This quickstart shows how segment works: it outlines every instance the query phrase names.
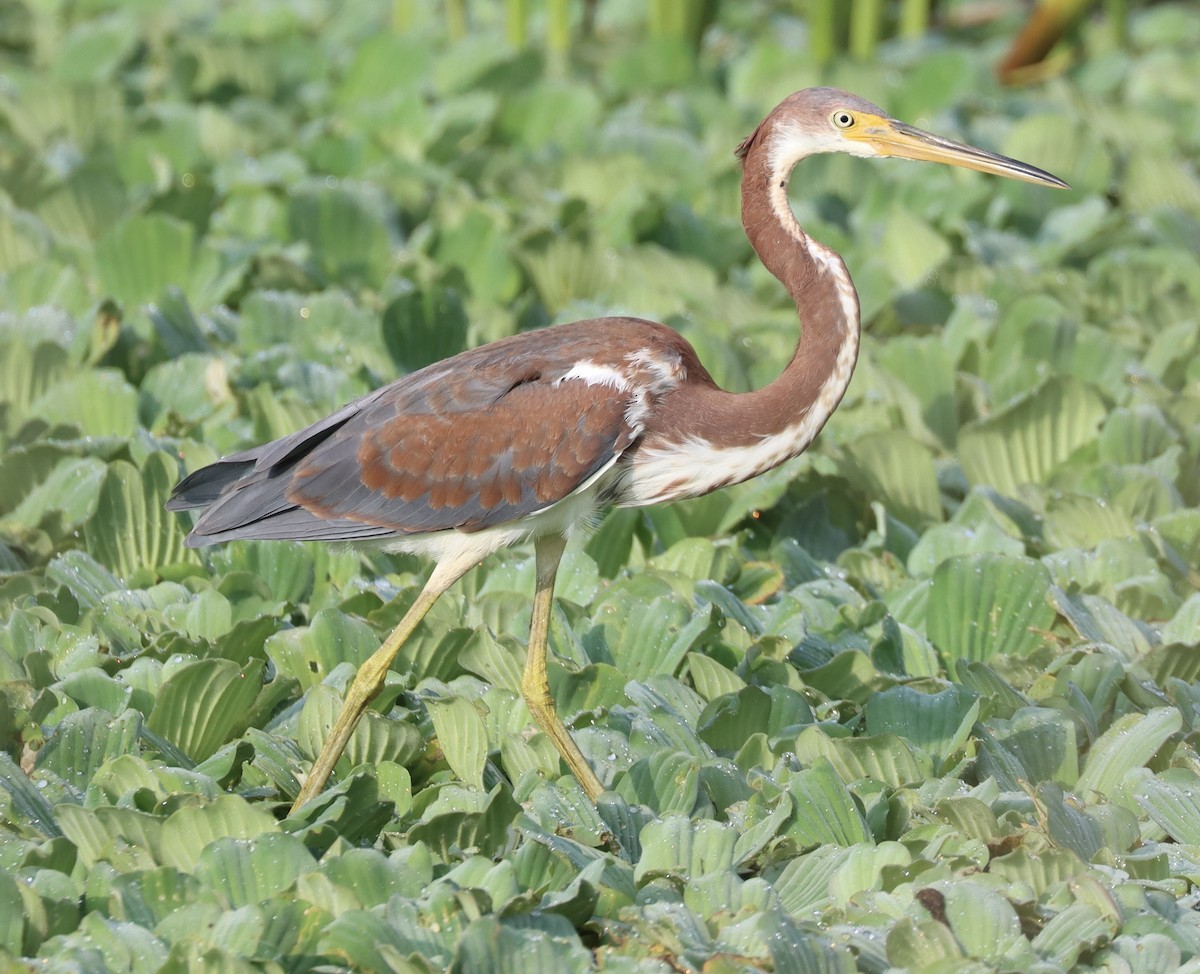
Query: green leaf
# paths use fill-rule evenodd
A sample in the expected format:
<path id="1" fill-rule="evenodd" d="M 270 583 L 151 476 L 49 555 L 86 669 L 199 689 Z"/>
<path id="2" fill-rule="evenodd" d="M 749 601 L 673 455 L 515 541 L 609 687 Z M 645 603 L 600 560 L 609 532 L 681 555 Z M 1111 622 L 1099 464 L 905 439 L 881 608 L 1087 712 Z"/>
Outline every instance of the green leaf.
<path id="1" fill-rule="evenodd" d="M 1111 798 L 1128 771 L 1144 766 L 1166 741 L 1182 727 L 1182 716 L 1176 708 L 1161 707 L 1142 714 L 1127 714 L 1117 719 L 1091 747 L 1076 787 L 1078 793 L 1085 796 L 1092 792 Z"/>
<path id="2" fill-rule="evenodd" d="M 903 382 L 920 403 L 925 424 L 950 448 L 956 444 L 959 425 L 955 395 L 955 373 L 954 362 L 944 342 L 937 336 L 914 337 L 907 335 L 894 336 L 873 351 L 883 368 Z"/>
<path id="3" fill-rule="evenodd" d="M 794 816 L 786 834 L 804 848 L 829 843 L 847 847 L 873 841 L 866 822 L 841 779 L 828 761 L 822 760 L 811 768 L 797 773 L 787 782 L 787 789 L 794 802 Z"/>
<path id="4" fill-rule="evenodd" d="M 1056 494 L 1047 505 L 1045 516 L 1047 541 L 1056 548 L 1092 548 L 1106 538 L 1128 538 L 1135 533 L 1134 521 L 1127 513 L 1102 498 L 1073 494 Z"/>
<path id="5" fill-rule="evenodd" d="M 998 893 L 972 880 L 935 883 L 930 892 L 940 899 L 945 921 L 968 956 L 991 963 L 1012 967 L 1031 964 L 1036 956 L 1022 932 L 1020 922 L 1010 902 Z"/>
<path id="6" fill-rule="evenodd" d="M 1033 949 L 1037 951 L 1039 956 L 1065 969 L 1073 968 L 1083 952 L 1090 952 L 1110 939 L 1119 930 L 1115 920 L 1104 915 L 1088 903 L 1073 903 L 1060 913 L 1056 913 L 1033 940 Z"/>
<path id="7" fill-rule="evenodd" d="M 96 264 L 101 286 L 106 294 L 122 304 L 139 305 L 155 300 L 168 286 L 191 283 L 202 269 L 202 262 L 197 258 L 193 225 L 159 213 L 151 213 L 131 217 L 105 234 L 96 244 Z"/>
<path id="8" fill-rule="evenodd" d="M 848 851 L 831 845 L 820 845 L 810 852 L 791 858 L 770 883 L 782 905 L 793 917 L 800 918 L 808 917 L 821 910 L 832 901 L 830 882 L 834 874 L 848 858 Z"/>
<path id="9" fill-rule="evenodd" d="M 1006 883 L 1024 883 L 1038 896 L 1060 885 L 1082 879 L 1089 869 L 1089 865 L 1070 849 L 1044 849 L 1034 853 L 1024 846 L 1005 855 L 992 858 L 989 865 L 989 872 L 993 872 Z"/>
<path id="10" fill-rule="evenodd" d="M 131 808 L 106 806 L 91 810 L 74 804 L 60 804 L 56 809 L 58 821 L 64 834 L 78 848 L 80 861 L 87 866 L 92 866 L 99 861 L 110 858 L 127 845 L 135 867 L 150 867 L 163 855 L 162 831 L 164 826 L 160 818 Z"/>
<path id="11" fill-rule="evenodd" d="M 295 836 L 279 833 L 266 833 L 250 839 L 221 838 L 206 846 L 199 857 L 193 874 L 209 889 L 215 891 L 227 909 L 255 904 L 271 896 L 285 892 L 293 886 L 301 874 L 317 868 L 317 864 L 301 840 Z"/>
<path id="12" fill-rule="evenodd" d="M 1134 793 L 1135 799 L 1151 819 L 1165 831 L 1174 841 L 1188 845 L 1200 846 L 1200 778 L 1191 770 L 1180 768 L 1172 768 L 1157 775 L 1143 774 L 1139 779 Z"/>
<path id="13" fill-rule="evenodd" d="M 208 757 L 243 728 L 248 712 L 262 686 L 263 662 L 252 660 L 243 669 L 231 661 L 220 659 L 203 659 L 183 664 L 163 682 L 147 724 L 149 728 L 177 746 L 193 760 L 199 761 Z"/>
<path id="14" fill-rule="evenodd" d="M 74 375 L 56 384 L 30 405 L 30 412 L 51 422 L 60 422 L 78 427 L 82 435 L 100 437 L 107 436 L 130 437 L 137 425 L 137 392 L 130 386 L 121 373 L 111 370 L 99 369 Z"/>
<path id="15" fill-rule="evenodd" d="M 147 928 L 152 928 L 180 908 L 197 900 L 200 886 L 195 878 L 171 867 L 161 867 L 156 869 L 127 873 L 114 877 L 112 887 L 114 898 L 119 905 L 117 915 L 121 918 Z"/>
<path id="16" fill-rule="evenodd" d="M 161 858 L 163 863 L 190 873 L 198 863 L 203 852 L 212 842 L 223 839 L 251 839 L 265 833 L 278 831 L 278 824 L 272 814 L 262 804 L 252 805 L 240 796 L 225 795 L 208 804 L 186 806 L 174 812 L 161 825 Z"/>
<path id="17" fill-rule="evenodd" d="M 284 630 L 269 637 L 264 646 L 267 655 L 280 672 L 297 680 L 306 689 L 318 685 L 338 666 L 346 662 L 357 668 L 379 648 L 380 640 L 372 628 L 365 623 L 334 608 L 324 608 L 313 614 L 308 625 Z"/>
<path id="18" fill-rule="evenodd" d="M 195 563 L 199 558 L 183 544 L 185 535 L 177 516 L 165 511 L 164 504 L 177 478 L 176 464 L 165 453 L 155 452 L 148 456 L 141 470 L 122 460 L 111 463 L 99 493 L 95 512 L 86 524 L 84 533 L 87 552 L 127 581 L 141 570 L 151 570 L 183 562 Z"/>
<path id="19" fill-rule="evenodd" d="M 296 188 L 290 196 L 287 213 L 288 229 L 291 236 L 307 242 L 313 252 L 318 268 L 331 281 L 351 287 L 379 287 L 391 263 L 391 235 L 387 221 L 388 211 L 384 200 L 342 188 L 331 188 L 317 183 Z"/>
<path id="20" fill-rule="evenodd" d="M 1028 559 L 985 554 L 950 559 L 940 565 L 933 575 L 927 619 L 927 631 L 932 642 L 948 659 L 982 661 L 998 654 L 1028 656 L 1045 644 L 1045 634 L 1054 621 L 1055 613 L 1048 600 L 1051 584 L 1049 573 L 1040 563 Z"/>
<path id="21" fill-rule="evenodd" d="M 58 723 L 38 757 L 37 766 L 51 771 L 83 792 L 90 782 L 94 773 L 110 758 L 135 752 L 141 724 L 140 715 L 130 710 L 116 717 L 104 710 L 90 708 L 66 716 Z"/>
<path id="22" fill-rule="evenodd" d="M 6 751 L 0 750 L 0 784 L 9 794 L 12 808 L 19 812 L 22 818 L 46 836 L 53 838 L 64 834 L 57 822 L 55 810 Z"/>
<path id="23" fill-rule="evenodd" d="M 979 713 L 979 696 L 968 688 L 955 686 L 934 694 L 923 693 L 911 687 L 897 686 L 874 695 L 864 707 L 867 731 L 871 734 L 892 733 L 917 745 L 933 758 L 935 773 L 939 773 L 966 742 Z"/>
<path id="24" fill-rule="evenodd" d="M 912 437 L 898 432 L 866 434 L 844 448 L 846 476 L 872 497 L 878 498 L 891 514 L 915 528 L 923 528 L 931 522 L 942 520 L 942 506 L 931 451 Z"/>
<path id="25" fill-rule="evenodd" d="M 594 969 L 592 954 L 582 943 L 566 918 L 547 913 L 528 926 L 504 921 L 495 917 L 483 917 L 470 924 L 458 944 L 453 961 L 449 968 L 450 974 L 469 974 L 476 971 L 488 971 L 497 974 L 520 974 L 532 970 L 548 970 L 561 971 L 565 974 L 583 974 Z"/>
<path id="26" fill-rule="evenodd" d="M 671 814 L 647 825 L 640 834 L 642 855 L 635 868 L 635 878 L 640 885 L 653 878 L 667 874 L 685 881 L 691 877 L 703 876 L 733 868 L 737 835 L 733 829 L 712 820 L 692 821 L 683 815 Z"/>
<path id="27" fill-rule="evenodd" d="M 441 226 L 435 254 L 440 263 L 461 268 L 473 297 L 492 303 L 504 303 L 512 300 L 520 284 L 518 269 L 508 252 L 507 238 L 509 229 L 502 210 L 494 206 L 485 207 L 476 205 L 451 220 L 445 220 Z M 456 337 L 453 331 L 444 331 L 442 342 Z"/>
<path id="28" fill-rule="evenodd" d="M 650 757 L 637 761 L 617 783 L 616 791 L 632 804 L 644 804 L 662 815 L 678 812 L 686 815 L 693 811 L 700 793 L 700 761 L 695 755 L 676 750 L 658 750 Z"/>
<path id="29" fill-rule="evenodd" d="M 27 414 L 29 405 L 42 397 L 43 393 L 57 382 L 68 367 L 69 353 L 60 343 L 49 341 L 33 342 L 19 335 L 4 335 L 0 340 L 0 381 L 5 392 L 1 401 L 9 413 L 5 418 L 5 426 L 12 427 Z M 33 415 L 40 415 L 39 409 Z"/>
<path id="30" fill-rule="evenodd" d="M 609 661 L 630 680 L 643 680 L 655 674 L 673 673 L 696 642 L 712 623 L 712 612 L 695 612 L 679 597 L 667 594 L 646 601 L 625 590 L 614 592 L 595 606 L 596 625 L 583 639 L 593 659 Z"/>
<path id="31" fill-rule="evenodd" d="M 1106 418 L 1099 437 L 1099 454 L 1101 461 L 1122 465 L 1145 464 L 1167 451 L 1176 441 L 1176 434 L 1163 414 L 1157 407 L 1150 404 L 1141 404 L 1128 408 L 1114 409 Z"/>
<path id="32" fill-rule="evenodd" d="M 963 471 L 971 483 L 991 485 L 1004 495 L 1016 496 L 1021 485 L 1044 483 L 1077 450 L 1097 438 L 1099 425 L 1105 413 L 1104 400 L 1092 387 L 1076 379 L 1053 377 L 1032 392 L 988 417 L 965 426 L 960 433 L 958 445 Z"/>
<path id="33" fill-rule="evenodd" d="M 0 955 L 6 955 L 10 957 L 17 957 L 23 955 L 24 925 L 25 906 L 23 898 L 15 880 L 6 870 L 0 870 Z"/>
<path id="34" fill-rule="evenodd" d="M 395 364 L 404 371 L 414 371 L 463 350 L 467 343 L 468 320 L 459 293 L 448 287 L 438 285 L 423 289 L 406 290 L 393 299 L 384 311 L 382 325 L 384 341 Z"/>
<path id="35" fill-rule="evenodd" d="M 60 462 L 47 477 L 25 496 L 17 507 L 3 516 L 3 522 L 23 527 L 37 527 L 49 513 L 55 511 L 63 513 L 63 527 L 74 527 L 85 521 L 94 513 L 99 487 L 107 472 L 107 464 L 94 457 L 67 458 Z"/>
<path id="36" fill-rule="evenodd" d="M 348 742 L 339 764 L 345 771 L 360 765 L 390 761 L 403 765 L 411 762 L 424 745 L 420 731 L 409 721 L 367 710 Z M 318 756 L 343 707 L 343 698 L 330 686 L 318 685 L 307 692 L 295 732 L 296 742 L 304 754 L 314 759 Z"/>
<path id="37" fill-rule="evenodd" d="M 485 725 L 482 717 L 472 702 L 459 696 L 437 700 L 428 698 L 425 702 L 439 743 L 448 763 L 460 780 L 476 789 L 483 790 L 483 770 L 488 756 L 488 745 Z"/>
<path id="38" fill-rule="evenodd" d="M 1016 711 L 1010 721 L 994 717 L 986 723 L 980 735 L 981 751 L 979 761 L 981 774 L 993 774 L 1010 788 L 1020 788 L 1023 782 L 1036 783 L 1054 780 L 1071 787 L 1078 781 L 1078 759 L 1075 725 L 1067 716 L 1058 711 L 1041 708 L 1027 707 Z"/>
<path id="39" fill-rule="evenodd" d="M 927 281 L 928 277 L 950 256 L 951 250 L 946 240 L 921 218 L 905 207 L 897 205 L 891 208 L 885 227 L 882 243 L 884 262 L 892 274 L 893 279 L 900 287 L 910 290 Z"/>
<path id="40" fill-rule="evenodd" d="M 837 771 L 842 780 L 848 783 L 868 778 L 897 788 L 922 780 L 931 773 L 932 767 L 927 757 L 917 754 L 907 742 L 895 735 L 887 734 L 869 737 L 842 738 L 828 736 L 818 725 L 804 729 L 796 740 L 793 749 L 800 760 L 807 763 L 825 760 Z"/>
<path id="41" fill-rule="evenodd" d="M 890 962 L 901 968 L 915 970 L 936 970 L 940 968 L 939 962 L 945 961 L 958 962 L 964 955 L 962 948 L 949 928 L 944 923 L 932 920 L 916 921 L 910 917 L 904 917 L 892 927 L 887 936 L 887 955 Z"/>

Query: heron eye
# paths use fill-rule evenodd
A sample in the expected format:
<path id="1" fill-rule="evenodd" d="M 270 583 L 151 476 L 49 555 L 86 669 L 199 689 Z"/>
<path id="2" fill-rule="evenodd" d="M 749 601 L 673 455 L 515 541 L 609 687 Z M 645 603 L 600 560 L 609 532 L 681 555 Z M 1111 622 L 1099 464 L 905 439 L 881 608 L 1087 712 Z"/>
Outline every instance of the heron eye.
<path id="1" fill-rule="evenodd" d="M 850 112 L 843 110 L 838 110 L 832 114 L 832 121 L 835 126 L 844 129 L 853 126 L 855 122 L 855 118 Z"/>

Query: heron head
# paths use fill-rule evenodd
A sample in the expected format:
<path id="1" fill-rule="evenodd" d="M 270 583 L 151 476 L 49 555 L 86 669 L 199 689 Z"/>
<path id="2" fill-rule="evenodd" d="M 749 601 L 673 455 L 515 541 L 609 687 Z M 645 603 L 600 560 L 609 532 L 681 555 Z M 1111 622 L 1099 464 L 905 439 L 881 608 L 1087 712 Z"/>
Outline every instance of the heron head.
<path id="1" fill-rule="evenodd" d="M 927 132 L 890 117 L 879 107 L 855 95 L 833 88 L 810 88 L 794 93 L 779 104 L 738 151 L 744 157 L 754 142 L 761 141 L 767 149 L 771 170 L 783 176 L 799 161 L 811 154 L 841 152 L 861 157 L 888 157 L 942 163 L 1056 188 L 1069 188 L 1065 182 L 1039 168 L 1002 155 L 953 141 Z"/>

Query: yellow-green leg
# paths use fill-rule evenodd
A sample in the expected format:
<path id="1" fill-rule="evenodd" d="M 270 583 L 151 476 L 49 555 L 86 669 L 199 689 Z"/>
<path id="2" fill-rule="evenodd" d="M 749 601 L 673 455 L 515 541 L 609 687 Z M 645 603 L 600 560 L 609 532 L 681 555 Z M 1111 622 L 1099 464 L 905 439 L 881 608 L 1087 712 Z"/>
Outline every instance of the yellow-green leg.
<path id="1" fill-rule="evenodd" d="M 536 542 L 536 586 L 527 659 L 521 684 L 522 695 L 533 718 L 554 744 L 589 797 L 595 801 L 605 788 L 570 735 L 558 714 L 549 689 L 546 672 L 548 632 L 556 574 L 565 545 L 565 539 L 557 535 L 541 537 Z"/>
<path id="2" fill-rule="evenodd" d="M 414 603 L 378 650 L 361 665 L 346 694 L 341 711 L 319 755 L 307 777 L 291 809 L 293 814 L 323 789 L 367 707 L 383 688 L 387 672 L 400 649 L 442 593 L 480 560 L 476 558 L 442 563 L 437 566 Z"/>

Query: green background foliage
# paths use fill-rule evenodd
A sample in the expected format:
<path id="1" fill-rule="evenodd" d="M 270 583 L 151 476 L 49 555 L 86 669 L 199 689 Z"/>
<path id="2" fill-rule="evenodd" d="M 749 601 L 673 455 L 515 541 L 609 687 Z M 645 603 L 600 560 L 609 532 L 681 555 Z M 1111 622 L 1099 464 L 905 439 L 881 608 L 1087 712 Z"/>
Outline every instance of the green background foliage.
<path id="1" fill-rule="evenodd" d="M 790 4 L 724 4 L 700 43 L 647 25 L 641 4 L 605 0 L 588 37 L 562 49 L 563 5 L 529 5 L 525 46 L 512 46 L 502 5 L 473 3 L 451 32 L 435 6 L 378 3 L 13 2 L 0 7 L 0 959 L 48 971 L 573 970 L 1191 970 L 1200 967 L 1194 885 L 1200 875 L 1200 177 L 1200 23 L 1187 3 L 1135 10 L 1124 50 L 1100 21 L 1084 25 L 1071 72 L 1027 91 L 998 89 L 989 73 L 1022 13 L 884 43 L 873 62 L 807 59 L 806 25 Z M 851 88 L 911 122 L 1033 161 L 1073 183 L 1063 194 L 953 170 L 825 156 L 805 163 L 794 181 L 794 207 L 807 229 L 843 253 L 861 292 L 866 329 L 862 362 L 843 405 L 809 454 L 750 484 L 668 508 L 613 512 L 567 552 L 552 623 L 551 687 L 610 792 L 593 808 L 530 721 L 518 691 L 534 574 L 529 550 L 503 552 L 454 587 L 416 632 L 321 798 L 290 819 L 285 812 L 354 672 L 413 599 L 428 567 L 409 557 L 278 542 L 186 550 L 186 520 L 161 509 L 175 479 L 220 455 L 290 431 L 406 371 L 517 330 L 615 311 L 659 318 L 683 332 L 721 383 L 738 391 L 770 381 L 790 355 L 798 328 L 785 294 L 754 259 L 739 227 L 737 143 L 781 96 L 816 82 Z"/>

